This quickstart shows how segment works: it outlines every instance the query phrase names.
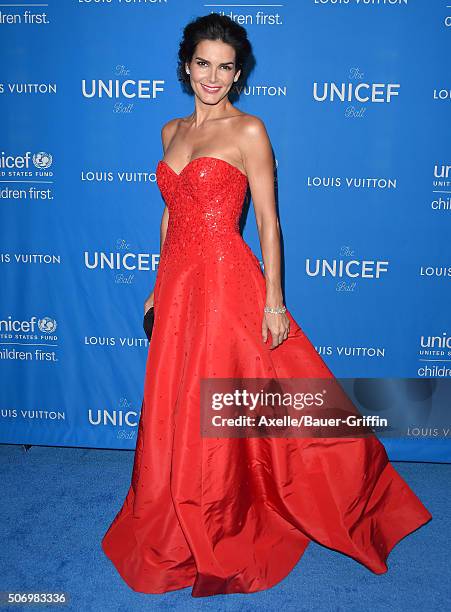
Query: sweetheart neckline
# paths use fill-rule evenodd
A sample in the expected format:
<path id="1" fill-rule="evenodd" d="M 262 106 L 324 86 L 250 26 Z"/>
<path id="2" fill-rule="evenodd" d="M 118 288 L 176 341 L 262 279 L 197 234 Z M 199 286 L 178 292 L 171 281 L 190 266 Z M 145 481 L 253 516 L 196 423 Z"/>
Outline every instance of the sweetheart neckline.
<path id="1" fill-rule="evenodd" d="M 176 177 L 181 177 L 185 170 L 194 162 L 198 160 L 206 159 L 210 159 L 222 162 L 229 166 L 235 170 L 239 173 L 247 180 L 247 176 L 237 167 L 229 162 L 223 159 L 217 157 L 211 156 L 200 156 L 190 160 L 178 174 L 164 159 L 159 160 L 158 164 L 164 164 Z"/>

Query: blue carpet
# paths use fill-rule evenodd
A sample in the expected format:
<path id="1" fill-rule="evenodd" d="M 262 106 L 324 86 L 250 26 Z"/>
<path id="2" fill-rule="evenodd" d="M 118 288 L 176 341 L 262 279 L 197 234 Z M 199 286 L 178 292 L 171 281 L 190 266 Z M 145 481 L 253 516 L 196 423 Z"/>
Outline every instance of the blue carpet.
<path id="1" fill-rule="evenodd" d="M 133 451 L 103 450 L 34 446 L 26 453 L 21 445 L 0 445 L 2 481 L 0 536 L 0 591 L 67 591 L 71 602 L 65 606 L 8 606 L 10 610 L 57 610 L 104 611 L 165 610 L 178 611 L 197 610 L 272 611 L 277 610 L 302 612 L 323 611 L 432 611 L 451 608 L 450 568 L 451 564 L 451 520 L 450 516 L 451 464 L 393 462 L 394 466 L 416 493 L 433 515 L 432 521 L 400 542 L 392 551 L 388 559 L 389 572 L 378 577 L 352 559 L 312 542 L 295 568 L 284 580 L 271 589 L 252 594 L 219 595 L 203 598 L 192 598 L 190 588 L 159 595 L 137 594 L 125 584 L 101 549 L 100 541 L 123 501 L 130 482 L 133 459 Z"/>

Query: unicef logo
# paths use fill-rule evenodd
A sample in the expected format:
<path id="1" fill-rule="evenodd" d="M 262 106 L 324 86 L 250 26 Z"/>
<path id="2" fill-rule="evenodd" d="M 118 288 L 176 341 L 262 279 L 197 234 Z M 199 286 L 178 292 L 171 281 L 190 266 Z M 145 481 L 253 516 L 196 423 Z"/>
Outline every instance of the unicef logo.
<path id="1" fill-rule="evenodd" d="M 42 152 L 35 153 L 33 156 L 33 162 L 36 167 L 40 169 L 45 169 L 50 167 L 52 163 L 52 155 L 48 153 L 44 152 L 40 151 Z"/>
<path id="2" fill-rule="evenodd" d="M 52 333 L 56 330 L 57 324 L 55 320 L 50 318 L 51 317 L 44 317 L 38 321 L 38 327 L 41 332 L 46 333 Z"/>

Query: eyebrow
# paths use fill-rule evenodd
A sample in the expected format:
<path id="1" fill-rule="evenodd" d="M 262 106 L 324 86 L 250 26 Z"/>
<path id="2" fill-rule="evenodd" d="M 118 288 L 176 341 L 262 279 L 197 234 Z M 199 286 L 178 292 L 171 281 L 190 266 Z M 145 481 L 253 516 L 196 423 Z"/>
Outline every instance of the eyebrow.
<path id="1" fill-rule="evenodd" d="M 227 65 L 231 64 L 234 65 L 234 62 L 232 61 L 228 62 L 223 62 L 219 65 Z M 209 61 L 201 57 L 197 56 L 194 58 L 197 59 L 207 62 Z"/>

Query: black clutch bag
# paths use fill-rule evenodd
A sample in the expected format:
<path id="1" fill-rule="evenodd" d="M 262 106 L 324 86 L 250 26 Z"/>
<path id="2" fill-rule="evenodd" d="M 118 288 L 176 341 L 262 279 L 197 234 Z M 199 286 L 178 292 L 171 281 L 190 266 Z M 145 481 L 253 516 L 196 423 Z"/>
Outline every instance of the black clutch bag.
<path id="1" fill-rule="evenodd" d="M 144 316 L 143 323 L 144 330 L 149 341 L 150 341 L 154 322 L 154 308 L 152 305 L 146 312 Z"/>

